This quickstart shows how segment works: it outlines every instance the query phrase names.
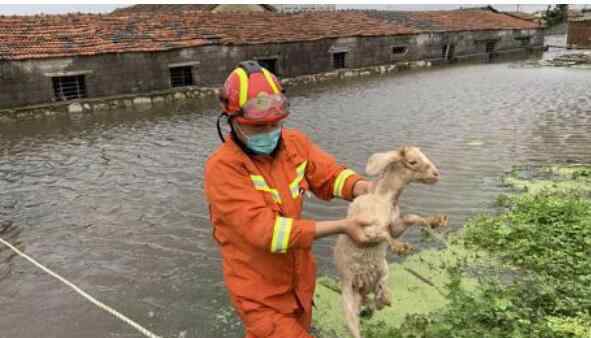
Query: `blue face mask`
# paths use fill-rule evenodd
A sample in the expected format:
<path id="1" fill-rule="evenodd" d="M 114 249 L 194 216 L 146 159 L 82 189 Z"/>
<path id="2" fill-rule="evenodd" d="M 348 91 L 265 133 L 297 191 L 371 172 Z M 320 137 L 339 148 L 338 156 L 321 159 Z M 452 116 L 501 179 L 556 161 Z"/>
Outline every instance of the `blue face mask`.
<path id="1" fill-rule="evenodd" d="M 261 133 L 254 135 L 250 136 L 246 136 L 247 141 L 246 146 L 256 154 L 269 155 L 274 151 L 278 144 L 281 134 L 281 128 L 277 128 L 277 129 L 267 133 Z"/>

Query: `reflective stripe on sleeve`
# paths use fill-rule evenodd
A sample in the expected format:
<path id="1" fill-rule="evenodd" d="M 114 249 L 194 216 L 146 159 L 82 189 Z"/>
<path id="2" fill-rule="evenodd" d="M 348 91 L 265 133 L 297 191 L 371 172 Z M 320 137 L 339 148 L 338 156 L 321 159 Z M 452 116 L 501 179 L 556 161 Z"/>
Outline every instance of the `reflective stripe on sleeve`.
<path id="1" fill-rule="evenodd" d="M 356 173 L 349 169 L 345 169 L 338 175 L 334 183 L 334 187 L 333 194 L 335 197 L 339 197 L 342 198 L 342 191 L 346 181 L 348 177 L 355 174 Z"/>
<path id="2" fill-rule="evenodd" d="M 285 253 L 288 248 L 290 235 L 293 223 L 293 219 L 277 216 L 275 222 L 273 232 L 273 236 L 271 244 L 271 252 L 276 253 Z"/>

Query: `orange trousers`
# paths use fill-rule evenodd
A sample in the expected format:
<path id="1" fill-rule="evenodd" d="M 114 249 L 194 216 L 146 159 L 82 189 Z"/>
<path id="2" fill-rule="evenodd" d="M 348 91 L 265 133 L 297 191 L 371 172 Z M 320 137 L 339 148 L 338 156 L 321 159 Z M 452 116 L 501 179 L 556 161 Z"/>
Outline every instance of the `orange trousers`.
<path id="1" fill-rule="evenodd" d="M 315 338 L 308 333 L 310 328 L 311 323 L 312 313 L 307 313 L 300 309 L 298 311 L 288 314 L 282 314 L 271 308 L 263 307 L 246 312 L 238 311 L 243 323 L 245 327 L 246 334 L 245 338 Z"/>

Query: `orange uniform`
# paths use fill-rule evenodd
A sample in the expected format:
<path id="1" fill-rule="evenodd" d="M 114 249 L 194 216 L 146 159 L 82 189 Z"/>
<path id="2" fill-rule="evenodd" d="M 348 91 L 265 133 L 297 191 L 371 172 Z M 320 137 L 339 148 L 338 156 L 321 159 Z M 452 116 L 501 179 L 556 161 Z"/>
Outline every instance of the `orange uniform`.
<path id="1" fill-rule="evenodd" d="M 208 159 L 205 170 L 205 190 L 209 204 L 210 219 L 213 226 L 213 236 L 220 248 L 223 259 L 224 278 L 232 301 L 246 327 L 247 337 L 311 337 L 307 332 L 310 326 L 316 267 L 311 248 L 315 235 L 315 221 L 301 218 L 304 192 L 309 190 L 322 200 L 329 200 L 336 196 L 351 201 L 353 186 L 362 177 L 336 163 L 334 158 L 323 151 L 299 131 L 283 128 L 281 141 L 273 156 L 247 155 L 231 137 Z"/>

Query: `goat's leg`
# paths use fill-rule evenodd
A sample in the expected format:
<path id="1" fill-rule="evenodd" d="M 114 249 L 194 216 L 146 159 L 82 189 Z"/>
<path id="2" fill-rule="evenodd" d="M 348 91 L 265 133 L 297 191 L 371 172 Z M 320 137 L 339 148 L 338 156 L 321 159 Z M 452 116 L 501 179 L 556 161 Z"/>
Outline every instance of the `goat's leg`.
<path id="1" fill-rule="evenodd" d="M 392 220 L 388 231 L 385 232 L 389 234 L 386 238 L 391 251 L 400 256 L 409 254 L 416 249 L 411 244 L 405 243 L 397 239 L 400 236 L 405 232 L 407 228 L 413 224 L 404 223 L 402 219 L 396 215 Z"/>
<path id="2" fill-rule="evenodd" d="M 396 214 L 396 217 L 393 217 L 391 222 L 390 229 L 390 233 L 392 238 L 397 238 L 401 236 L 408 228 L 414 224 L 415 223 L 408 222 L 404 222 L 404 220 Z"/>
<path id="3" fill-rule="evenodd" d="M 448 216 L 442 215 L 423 217 L 412 214 L 408 214 L 401 217 L 402 223 L 407 227 L 413 225 L 428 226 L 433 229 L 439 228 L 447 226 L 448 222 Z"/>
<path id="4" fill-rule="evenodd" d="M 376 288 L 375 292 L 375 296 L 376 308 L 379 310 L 383 309 L 386 306 L 391 306 L 391 294 L 389 288 L 387 287 L 387 283 L 389 267 L 386 260 L 384 260 L 383 265 L 382 276 L 379 281 Z"/>
<path id="5" fill-rule="evenodd" d="M 390 237 L 388 240 L 389 248 L 390 246 L 391 251 L 400 256 L 408 255 L 416 250 L 416 248 L 412 245 Z"/>
<path id="6" fill-rule="evenodd" d="M 354 338 L 361 338 L 360 327 L 360 321 L 359 317 L 361 301 L 361 296 L 358 292 L 354 290 L 352 285 L 352 281 L 343 284 L 342 292 L 345 317 L 349 331 Z"/>

